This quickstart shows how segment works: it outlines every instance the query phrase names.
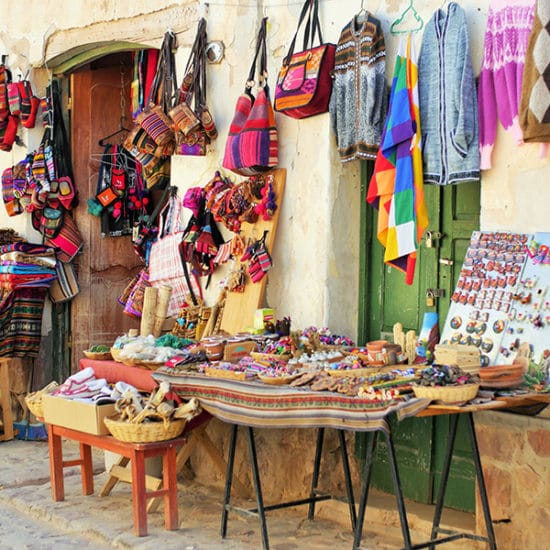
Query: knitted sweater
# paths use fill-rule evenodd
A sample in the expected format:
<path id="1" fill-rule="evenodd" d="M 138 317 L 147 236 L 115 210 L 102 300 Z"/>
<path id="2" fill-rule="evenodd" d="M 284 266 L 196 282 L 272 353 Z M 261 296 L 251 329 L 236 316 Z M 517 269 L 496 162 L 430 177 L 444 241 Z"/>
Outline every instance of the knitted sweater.
<path id="1" fill-rule="evenodd" d="M 489 7 L 484 45 L 484 54 L 480 73 L 478 94 L 480 135 L 481 169 L 488 169 L 492 167 L 491 157 L 496 135 L 497 117 L 504 129 L 510 132 L 518 145 L 523 143 L 523 135 L 519 124 L 518 113 L 521 94 L 524 65 L 529 36 L 533 24 L 535 0 L 491 0 Z"/>
<path id="2" fill-rule="evenodd" d="M 550 58 L 549 54 L 550 34 L 550 6 L 547 0 L 538 0 L 534 23 L 529 41 L 523 76 L 523 83 L 519 117 L 524 136 L 525 142 L 550 142 Z"/>
<path id="3" fill-rule="evenodd" d="M 424 182 L 428 184 L 446 185 L 478 180 L 480 176 L 479 169 L 479 151 L 477 106 L 475 82 L 469 50 L 469 41 L 464 10 L 456 2 L 450 2 L 446 12 L 441 9 L 436 10 L 426 27 L 424 32 L 418 66 L 418 79 L 424 167 Z"/>
<path id="4" fill-rule="evenodd" d="M 343 163 L 355 159 L 375 159 L 380 142 L 386 112 L 387 98 L 385 75 L 385 42 L 380 21 L 369 13 L 363 23 L 359 23 L 355 17 L 343 28 L 336 48 L 333 87 L 329 107 L 333 127 L 336 135 L 339 154 Z"/>

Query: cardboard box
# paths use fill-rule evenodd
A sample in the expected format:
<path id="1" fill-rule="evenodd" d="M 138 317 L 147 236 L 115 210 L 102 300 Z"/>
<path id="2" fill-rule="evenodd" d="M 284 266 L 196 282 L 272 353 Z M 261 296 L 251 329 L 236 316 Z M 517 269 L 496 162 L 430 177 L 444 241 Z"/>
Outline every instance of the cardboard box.
<path id="1" fill-rule="evenodd" d="M 57 425 L 92 434 L 99 435 L 110 434 L 103 421 L 106 416 L 112 416 L 116 413 L 114 404 L 107 404 L 97 405 L 87 402 L 48 395 L 44 395 L 43 399 L 44 413 L 44 423 Z"/>
<path id="2" fill-rule="evenodd" d="M 227 343 L 225 346 L 223 360 L 229 362 L 233 363 L 237 363 L 240 359 L 249 354 L 256 349 L 256 344 L 251 341 L 245 341 L 241 342 Z"/>
<path id="3" fill-rule="evenodd" d="M 275 313 L 273 308 L 264 308 L 262 309 L 258 309 L 255 311 L 253 324 L 255 329 L 264 329 L 266 322 L 270 322 L 274 323 L 275 319 Z"/>

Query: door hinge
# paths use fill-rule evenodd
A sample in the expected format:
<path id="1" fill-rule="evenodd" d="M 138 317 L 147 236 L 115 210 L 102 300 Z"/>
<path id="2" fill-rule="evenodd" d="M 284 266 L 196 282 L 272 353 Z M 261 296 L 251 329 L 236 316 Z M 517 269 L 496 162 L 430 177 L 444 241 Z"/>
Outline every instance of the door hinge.
<path id="1" fill-rule="evenodd" d="M 72 97 L 68 97 L 66 103 L 66 110 L 70 111 L 72 108 Z"/>
<path id="2" fill-rule="evenodd" d="M 439 261 L 440 264 L 451 266 L 454 264 L 454 261 L 450 259 L 446 258 L 440 258 Z"/>

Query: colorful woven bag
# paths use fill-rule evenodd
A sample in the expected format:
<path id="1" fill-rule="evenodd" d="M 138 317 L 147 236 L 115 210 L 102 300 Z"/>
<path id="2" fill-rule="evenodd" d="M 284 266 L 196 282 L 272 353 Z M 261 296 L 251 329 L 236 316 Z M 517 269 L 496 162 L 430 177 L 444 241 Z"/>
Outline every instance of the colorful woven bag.
<path id="1" fill-rule="evenodd" d="M 278 138 L 273 109 L 270 101 L 267 77 L 267 56 L 266 35 L 267 17 L 262 20 L 257 40 L 255 56 L 249 73 L 244 93 L 238 98 L 234 116 L 229 131 L 222 166 L 241 175 L 249 176 L 270 170 L 278 165 Z M 258 57 L 259 59 L 259 87 L 255 98 L 252 93 L 252 89 Z"/>
<path id="2" fill-rule="evenodd" d="M 290 117 L 299 119 L 327 112 L 332 88 L 332 77 L 331 73 L 334 67 L 336 45 L 331 43 L 323 43 L 318 12 L 318 0 L 306 0 L 301 12 L 297 29 L 278 75 L 275 93 L 274 109 Z M 297 35 L 306 16 L 308 16 L 304 34 L 303 51 L 294 54 Z M 317 34 L 319 45 L 313 46 Z"/>

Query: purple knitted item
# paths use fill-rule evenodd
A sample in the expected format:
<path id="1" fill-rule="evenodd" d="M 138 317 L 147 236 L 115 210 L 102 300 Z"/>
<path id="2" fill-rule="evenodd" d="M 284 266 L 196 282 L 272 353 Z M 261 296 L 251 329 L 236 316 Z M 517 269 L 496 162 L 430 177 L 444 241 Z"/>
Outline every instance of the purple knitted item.
<path id="1" fill-rule="evenodd" d="M 484 55 L 479 79 L 478 98 L 481 164 L 481 170 L 492 168 L 491 157 L 496 135 L 497 119 L 505 129 L 510 132 L 519 146 L 523 143 L 523 137 L 518 118 L 519 105 L 521 96 L 523 72 L 529 35 L 534 21 L 535 0 L 490 0 L 484 46 Z"/>

